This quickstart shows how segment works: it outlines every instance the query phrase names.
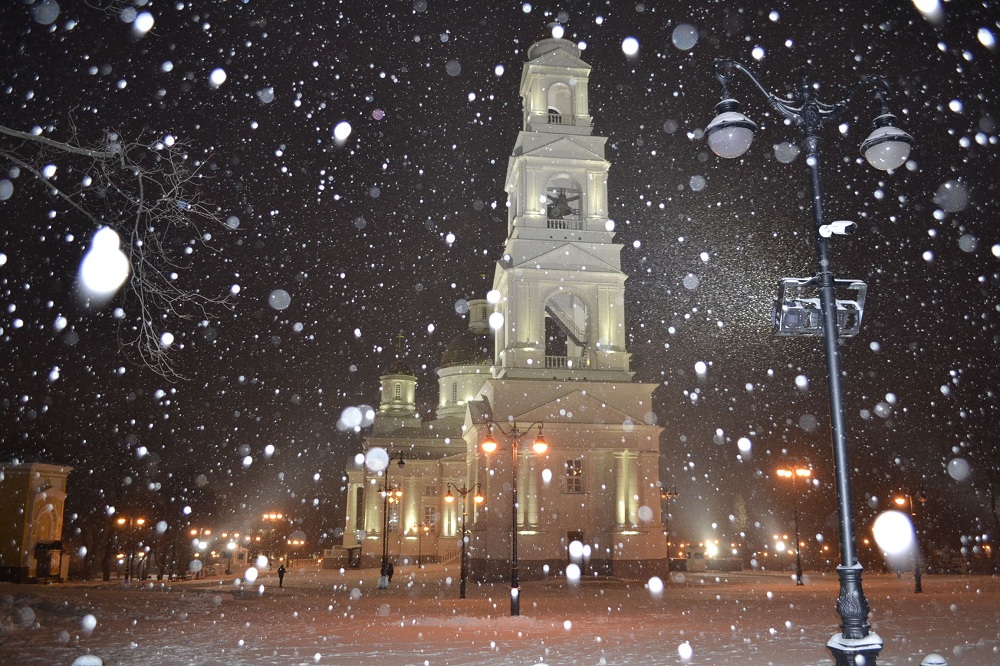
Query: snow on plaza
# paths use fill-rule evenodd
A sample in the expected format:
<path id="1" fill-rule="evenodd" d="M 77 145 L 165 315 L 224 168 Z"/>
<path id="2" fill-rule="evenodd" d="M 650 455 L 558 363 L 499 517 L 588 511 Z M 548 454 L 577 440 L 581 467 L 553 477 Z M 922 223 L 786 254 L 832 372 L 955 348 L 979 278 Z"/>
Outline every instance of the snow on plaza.
<path id="1" fill-rule="evenodd" d="M 252 585 L 231 579 L 163 583 L 149 580 L 125 589 L 120 582 L 28 587 L 0 584 L 0 661 L 26 665 L 70 664 L 84 654 L 100 658 L 105 665 L 241 664 L 252 665 L 370 664 L 429 666 L 488 664 L 519 666 L 554 665 L 686 665 L 817 666 L 833 663 L 825 644 L 836 628 L 836 575 L 808 573 L 801 587 L 786 573 L 673 573 L 660 592 L 647 581 L 581 580 L 575 584 L 559 579 L 522 583 L 522 616 L 509 617 L 508 586 L 471 584 L 467 599 L 458 599 L 457 565 L 400 566 L 388 590 L 377 590 L 377 570 L 320 571 L 315 565 L 293 566 L 279 590 L 275 573 L 263 573 Z M 922 594 L 914 594 L 912 576 L 867 573 L 865 590 L 872 607 L 872 627 L 886 642 L 877 663 L 889 666 L 917 665 L 930 654 L 938 654 L 951 666 L 986 666 L 1000 663 L 1000 581 L 991 576 L 925 575 Z"/>
<path id="2" fill-rule="evenodd" d="M 714 664 L 862 666 L 866 649 L 887 666 L 1000 664 L 1000 387 L 1000 233 L 998 0 L 847 0 L 831 4 L 790 0 L 394 0 L 380 4 L 354 0 L 9 0 L 0 6 L 0 356 L 0 662 L 19 664 L 427 664 Z"/>

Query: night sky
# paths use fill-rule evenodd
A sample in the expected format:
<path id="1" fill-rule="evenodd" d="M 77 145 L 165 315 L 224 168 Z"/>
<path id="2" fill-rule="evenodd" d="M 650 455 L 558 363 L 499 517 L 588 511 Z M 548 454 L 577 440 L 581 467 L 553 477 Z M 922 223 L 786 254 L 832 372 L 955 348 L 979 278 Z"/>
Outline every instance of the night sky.
<path id="1" fill-rule="evenodd" d="M 628 3 L 598 2 L 302 1 L 14 2 L 1 7 L 0 125 L 65 141 L 72 125 L 96 142 L 109 128 L 133 139 L 183 138 L 207 175 L 201 193 L 238 222 L 211 230 L 213 251 L 198 248 L 178 278 L 185 288 L 233 299 L 209 317 L 162 322 L 176 338 L 171 354 L 181 380 L 169 381 L 142 367 L 119 339 L 133 312 L 120 300 L 87 308 L 75 292 L 76 269 L 96 228 L 22 174 L 0 174 L 12 186 L 0 205 L 0 356 L 0 456 L 72 465 L 66 538 L 115 507 L 119 512 L 153 509 L 166 521 L 223 526 L 274 507 L 292 515 L 318 544 L 330 545 L 343 521 L 341 472 L 362 436 L 337 430 L 344 408 L 378 402 L 378 375 L 395 360 L 396 332 L 405 332 L 405 356 L 419 374 L 421 413 L 432 414 L 437 397 L 435 370 L 446 342 L 466 328 L 460 301 L 486 296 L 506 233 L 504 171 L 521 122 L 519 78 L 527 47 L 560 23 L 591 65 L 590 102 L 596 133 L 608 137 L 610 205 L 624 249 L 630 348 L 638 380 L 656 382 L 664 480 L 681 494 L 671 504 L 671 534 L 684 539 L 749 539 L 789 528 L 794 495 L 773 473 L 781 465 L 810 464 L 819 483 L 800 497 L 804 534 L 837 539 L 827 396 L 821 340 L 771 337 L 770 312 L 778 277 L 809 277 L 816 266 L 806 166 L 774 146 L 799 140 L 798 130 L 777 119 L 748 79 L 737 78 L 731 90 L 761 130 L 743 159 L 722 162 L 708 151 L 702 135 L 720 95 L 711 64 L 718 56 L 739 59 L 779 96 L 796 89 L 806 65 L 826 102 L 839 101 L 864 74 L 884 74 L 893 85 L 892 110 L 917 142 L 909 164 L 892 175 L 869 168 L 857 151 L 879 109 L 871 95 L 859 94 L 840 124 L 824 130 L 822 171 L 828 219 L 857 220 L 857 234 L 831 240 L 835 274 L 870 285 L 861 333 L 843 344 L 842 360 L 857 512 L 862 530 L 899 487 L 927 492 L 928 534 L 957 550 L 963 537 L 993 533 L 988 488 L 1000 485 L 996 364 L 1000 342 L 1000 244 L 997 169 L 998 12 L 995 3 L 944 2 L 936 22 L 908 2 L 862 1 L 828 9 L 799 2 Z M 137 11 L 153 15 L 153 30 L 141 34 L 130 21 Z M 621 47 L 627 36 L 639 40 L 639 53 L 629 58 Z M 274 290 L 288 292 L 288 308 L 271 307 Z M 353 130 L 342 144 L 332 132 L 344 120 Z"/>

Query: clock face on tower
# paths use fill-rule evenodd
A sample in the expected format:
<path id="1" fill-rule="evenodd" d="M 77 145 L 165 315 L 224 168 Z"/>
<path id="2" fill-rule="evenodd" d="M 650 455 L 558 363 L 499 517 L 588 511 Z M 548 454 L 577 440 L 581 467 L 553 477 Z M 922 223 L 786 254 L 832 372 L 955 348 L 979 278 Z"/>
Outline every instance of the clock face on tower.
<path id="1" fill-rule="evenodd" d="M 546 195 L 548 199 L 547 210 L 547 217 L 550 219 L 557 219 L 574 218 L 579 217 L 579 208 L 569 205 L 573 202 L 579 201 L 580 197 L 578 192 L 572 192 L 567 193 L 567 188 L 563 187 L 549 187 Z"/>

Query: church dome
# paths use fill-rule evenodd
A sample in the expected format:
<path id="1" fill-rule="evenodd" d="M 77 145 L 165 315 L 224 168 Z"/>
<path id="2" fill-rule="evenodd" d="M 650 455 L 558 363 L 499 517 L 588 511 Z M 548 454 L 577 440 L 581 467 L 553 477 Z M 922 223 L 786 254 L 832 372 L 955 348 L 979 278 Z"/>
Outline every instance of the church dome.
<path id="1" fill-rule="evenodd" d="M 441 366 L 446 367 L 460 365 L 491 365 L 493 360 L 493 342 L 492 335 L 488 333 L 478 333 L 471 330 L 466 330 L 451 340 L 442 355 L 441 360 Z"/>
<path id="2" fill-rule="evenodd" d="M 489 314 L 492 308 L 485 299 L 477 299 L 468 302 L 468 329 L 451 340 L 442 355 L 441 362 L 441 367 L 464 365 L 491 365 L 493 361 L 493 336 L 488 321 Z"/>

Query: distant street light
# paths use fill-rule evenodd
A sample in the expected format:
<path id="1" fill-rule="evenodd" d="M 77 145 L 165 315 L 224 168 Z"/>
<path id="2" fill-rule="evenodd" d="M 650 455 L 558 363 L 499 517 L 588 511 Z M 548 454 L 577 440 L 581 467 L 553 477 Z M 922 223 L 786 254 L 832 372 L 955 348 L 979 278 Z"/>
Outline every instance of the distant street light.
<path id="1" fill-rule="evenodd" d="M 787 535 L 784 536 L 776 534 L 772 536 L 775 543 L 775 549 L 780 555 L 780 571 L 785 572 L 785 566 L 787 549 L 787 545 L 784 540 L 787 539 Z"/>
<path id="2" fill-rule="evenodd" d="M 126 530 L 125 583 L 128 584 L 132 577 L 132 570 L 134 559 L 134 552 L 136 547 L 135 538 L 136 529 L 144 526 L 146 521 L 141 517 L 136 518 L 130 517 L 119 517 L 116 521 L 117 525 Z"/>
<path id="3" fill-rule="evenodd" d="M 803 572 L 801 556 L 801 545 L 799 527 L 799 515 L 798 506 L 800 502 L 799 497 L 796 495 L 796 507 L 794 511 L 794 524 L 796 551 L 796 585 L 803 586 Z M 792 479 L 793 494 L 795 490 L 795 482 L 797 478 L 808 479 L 811 475 L 811 470 L 807 468 L 797 467 L 793 469 L 779 469 L 775 472 L 779 477 Z"/>
<path id="4" fill-rule="evenodd" d="M 862 144 L 861 151 L 867 161 L 877 169 L 891 170 L 904 166 L 914 142 L 912 137 L 896 126 L 896 118 L 888 109 L 889 82 L 882 76 L 866 76 L 854 85 L 846 99 L 834 104 L 821 103 L 817 97 L 818 84 L 804 76 L 799 90 L 786 100 L 769 93 L 745 66 L 733 60 L 723 59 L 715 61 L 715 76 L 722 88 L 722 100 L 716 107 L 719 114 L 706 128 L 707 142 L 719 157 L 737 158 L 749 149 L 757 126 L 738 111 L 739 103 L 730 95 L 729 87 L 735 72 L 742 72 L 767 99 L 769 105 L 778 115 L 800 128 L 806 151 L 805 163 L 809 172 L 819 272 L 813 279 L 819 290 L 821 326 L 806 325 L 796 316 L 795 325 L 781 326 L 784 302 L 776 304 L 775 313 L 779 334 L 822 335 L 826 358 L 839 518 L 841 562 L 837 569 L 840 586 L 837 608 L 842 629 L 827 642 L 838 666 L 855 666 L 863 659 L 867 666 L 874 666 L 883 645 L 882 639 L 870 630 L 868 619 L 870 608 L 862 588 L 862 568 L 857 559 L 853 518 L 847 434 L 842 392 L 838 339 L 839 317 L 855 330 L 861 320 L 857 301 L 838 309 L 836 284 L 828 254 L 828 237 L 853 232 L 855 225 L 846 222 L 829 224 L 825 222 L 819 167 L 819 132 L 825 124 L 841 116 L 861 89 L 872 89 L 881 109 L 875 120 L 875 129 Z M 797 315 L 808 315 L 808 303 L 792 302 Z M 859 288 L 863 284 L 852 280 L 852 285 Z"/>
<path id="5" fill-rule="evenodd" d="M 922 593 L 922 569 L 920 561 L 920 551 L 919 532 L 916 526 L 916 506 L 913 499 L 916 499 L 920 505 L 926 504 L 927 498 L 923 491 L 919 491 L 915 496 L 906 491 L 902 496 L 898 496 L 894 498 L 894 503 L 901 508 L 907 507 L 912 519 L 914 534 L 913 556 L 914 576 L 914 593 Z"/>
<path id="6" fill-rule="evenodd" d="M 518 467 L 518 452 L 520 439 L 525 436 L 534 428 L 538 428 L 538 435 L 532 445 L 533 452 L 539 455 L 543 454 L 548 450 L 548 445 L 542 433 L 543 424 L 539 422 L 532 423 L 522 431 L 514 421 L 506 431 L 500 424 L 493 421 L 488 421 L 489 432 L 481 444 L 482 451 L 490 455 L 498 449 L 498 444 L 492 434 L 494 426 L 511 440 L 512 454 L 512 476 L 511 485 L 512 507 L 512 531 L 510 583 L 511 589 L 511 616 L 520 615 L 519 566 L 517 548 L 518 526 L 518 502 L 517 489 Z"/>
<path id="7" fill-rule="evenodd" d="M 389 505 L 399 503 L 403 495 L 402 489 L 397 486 L 390 486 L 388 480 L 391 467 L 387 465 L 385 472 L 385 479 L 380 491 L 383 498 L 383 530 L 382 539 L 383 543 L 380 575 L 378 589 L 388 589 L 388 543 Z M 405 464 L 402 453 L 400 451 L 397 464 L 401 473 Z"/>
<path id="8" fill-rule="evenodd" d="M 276 553 L 280 548 L 280 542 L 283 537 L 278 534 L 278 526 L 286 521 L 286 517 L 282 512 L 272 511 L 262 513 L 261 527 L 262 547 L 266 549 L 266 553 L 269 563 L 273 561 L 276 557 Z"/>
<path id="9" fill-rule="evenodd" d="M 476 505 L 483 503 L 485 498 L 480 492 L 480 484 L 476 484 L 473 488 L 458 487 L 449 482 L 447 485 L 448 489 L 444 499 L 448 503 L 453 503 L 455 499 L 452 489 L 461 495 L 462 503 L 461 546 L 460 585 L 460 598 L 466 598 L 466 586 L 468 566 L 467 565 L 467 533 L 466 529 L 467 507 L 467 495 L 474 492 L 474 501 Z"/>
<path id="10" fill-rule="evenodd" d="M 677 498 L 679 494 L 675 486 L 666 487 L 662 485 L 660 494 L 661 500 L 664 504 L 662 515 L 662 521 L 664 528 L 664 533 L 667 543 L 668 570 L 669 570 L 670 554 L 670 540 L 669 525 L 668 521 L 669 517 L 669 506 L 670 500 Z"/>

